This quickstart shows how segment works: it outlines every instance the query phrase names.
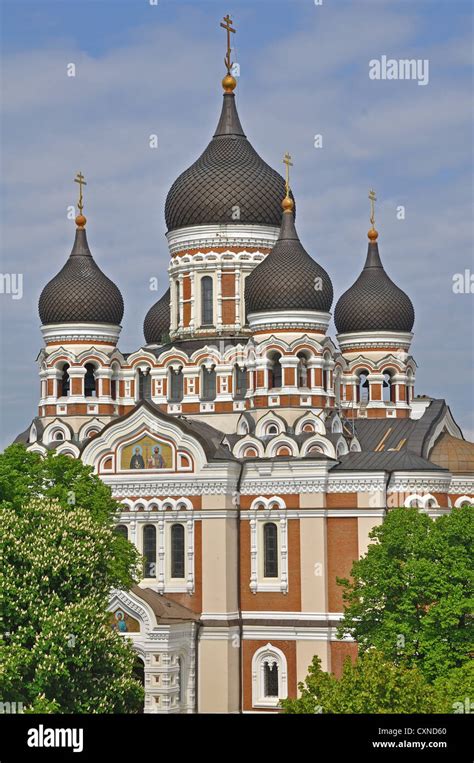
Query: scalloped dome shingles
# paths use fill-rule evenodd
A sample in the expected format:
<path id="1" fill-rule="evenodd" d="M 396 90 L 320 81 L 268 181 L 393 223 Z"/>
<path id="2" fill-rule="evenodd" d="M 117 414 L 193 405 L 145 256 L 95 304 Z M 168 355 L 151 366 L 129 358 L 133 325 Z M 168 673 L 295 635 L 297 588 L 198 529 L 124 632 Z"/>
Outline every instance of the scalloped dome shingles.
<path id="1" fill-rule="evenodd" d="M 367 331 L 392 331 L 411 332 L 415 318 L 413 305 L 410 299 L 387 275 L 380 259 L 377 242 L 371 242 L 368 246 L 368 253 L 364 268 L 355 283 L 341 296 L 336 305 L 334 319 L 337 330 L 339 334 Z"/>
<path id="2" fill-rule="evenodd" d="M 245 283 L 245 301 L 247 314 L 267 311 L 306 310 L 329 312 L 333 298 L 333 287 L 329 276 L 323 268 L 311 258 L 302 245 L 295 228 L 294 217 L 291 212 L 284 212 L 282 220 L 280 234 L 278 239 L 270 253 L 248 276 Z M 315 288 L 320 282 L 322 289 Z"/>
<path id="3" fill-rule="evenodd" d="M 163 336 L 169 334 L 170 326 L 170 289 L 168 289 L 158 301 L 150 308 L 145 317 L 143 328 L 146 344 L 160 344 Z"/>
<path id="4" fill-rule="evenodd" d="M 214 137 L 197 161 L 181 174 L 173 184 L 166 199 L 165 216 L 168 231 L 187 226 L 206 224 L 261 224 L 279 226 L 281 218 L 281 200 L 285 194 L 285 183 L 281 176 L 261 159 L 244 134 L 237 112 L 233 93 L 225 93 L 221 117 Z M 235 218 L 235 208 L 239 208 L 239 217 Z"/>
<path id="5" fill-rule="evenodd" d="M 39 300 L 39 313 L 42 324 L 67 323 L 103 323 L 119 325 L 123 317 L 124 305 L 121 293 L 117 287 L 101 270 L 95 262 L 90 251 L 85 229 L 77 229 L 73 248 L 67 261 L 58 274 L 44 287 Z"/>

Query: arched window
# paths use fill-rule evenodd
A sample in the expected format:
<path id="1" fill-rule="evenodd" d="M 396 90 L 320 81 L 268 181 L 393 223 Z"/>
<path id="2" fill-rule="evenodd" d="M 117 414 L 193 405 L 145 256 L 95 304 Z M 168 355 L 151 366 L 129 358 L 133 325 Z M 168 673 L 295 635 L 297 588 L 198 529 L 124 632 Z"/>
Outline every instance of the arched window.
<path id="1" fill-rule="evenodd" d="M 330 372 L 329 368 L 325 367 L 324 366 L 322 374 L 323 376 L 323 387 L 324 391 L 328 392 L 330 388 Z M 327 356 L 324 356 L 324 362 L 325 366 L 329 361 L 329 355 L 325 355 Z"/>
<path id="2" fill-rule="evenodd" d="M 201 321 L 202 325 L 213 325 L 213 284 L 211 276 L 206 276 L 201 279 Z"/>
<path id="3" fill-rule="evenodd" d="M 114 402 L 117 398 L 118 386 L 118 370 L 116 366 L 112 366 L 111 388 L 111 397 Z"/>
<path id="4" fill-rule="evenodd" d="M 60 382 L 60 396 L 65 397 L 69 396 L 70 388 L 70 379 L 68 371 L 70 367 L 68 363 L 65 363 L 62 370 L 62 376 Z"/>
<path id="5" fill-rule="evenodd" d="M 216 393 L 216 374 L 214 368 L 208 369 L 203 365 L 201 376 L 201 399 L 204 401 L 211 401 L 215 399 Z"/>
<path id="6" fill-rule="evenodd" d="M 281 698 L 287 698 L 288 690 L 287 662 L 284 652 L 269 643 L 255 652 L 252 659 L 252 706 L 257 707 L 277 707 Z"/>
<path id="7" fill-rule="evenodd" d="M 156 577 L 156 528 L 152 525 L 145 525 L 143 529 L 143 554 L 145 562 L 144 563 L 144 577 Z"/>
<path id="8" fill-rule="evenodd" d="M 64 432 L 61 430 L 56 430 L 53 435 L 53 439 L 57 441 L 62 441 L 65 439 L 64 436 Z"/>
<path id="9" fill-rule="evenodd" d="M 169 402 L 181 402 L 183 398 L 183 378 L 182 369 L 180 368 L 176 371 L 170 368 L 170 372 L 169 379 L 170 383 Z"/>
<path id="10" fill-rule="evenodd" d="M 382 388 L 383 392 L 383 401 L 395 403 L 395 386 L 392 382 L 392 373 L 387 371 L 383 375 L 383 384 Z"/>
<path id="11" fill-rule="evenodd" d="M 173 524 L 171 528 L 171 578 L 185 578 L 185 527 L 181 524 Z"/>
<path id="12" fill-rule="evenodd" d="M 282 376 L 281 357 L 281 353 L 274 353 L 270 358 L 270 362 L 271 364 L 268 373 L 268 383 L 269 389 L 281 388 L 282 384 Z"/>
<path id="13" fill-rule="evenodd" d="M 340 407 L 341 397 L 341 376 L 339 371 L 335 373 L 334 378 L 334 385 L 335 401 L 336 407 Z"/>
<path id="14" fill-rule="evenodd" d="M 275 435 L 279 434 L 279 429 L 277 425 L 272 423 L 273 424 L 268 424 L 265 429 L 265 434 L 268 435 Z"/>
<path id="15" fill-rule="evenodd" d="M 264 698 L 278 697 L 279 689 L 278 663 L 270 658 L 266 658 L 263 663 L 264 679 Z"/>
<path id="16" fill-rule="evenodd" d="M 176 323 L 177 327 L 179 327 L 180 321 L 180 287 L 179 280 L 176 280 L 175 284 L 176 304 Z"/>
<path id="17" fill-rule="evenodd" d="M 86 373 L 84 379 L 84 395 L 87 397 L 95 397 L 97 394 L 96 386 L 95 369 L 94 365 L 91 363 L 87 363 L 85 367 L 86 369 Z"/>
<path id="18" fill-rule="evenodd" d="M 126 525 L 122 524 L 115 526 L 114 532 L 118 535 L 120 535 L 126 539 L 128 539 L 128 529 Z"/>
<path id="19" fill-rule="evenodd" d="M 240 368 L 236 363 L 235 368 L 234 376 L 235 384 L 235 399 L 243 399 L 247 391 L 247 373 L 246 368 Z"/>
<path id="20" fill-rule="evenodd" d="M 309 385 L 309 378 L 308 359 L 304 353 L 299 353 L 297 357 L 298 357 L 297 375 L 297 384 L 298 388 L 307 388 Z"/>
<path id="21" fill-rule="evenodd" d="M 358 375 L 359 383 L 357 389 L 357 402 L 367 402 L 369 399 L 369 385 L 368 376 L 369 372 L 366 370 L 361 370 Z"/>
<path id="22" fill-rule="evenodd" d="M 264 577 L 267 578 L 278 577 L 278 531 L 276 523 L 269 522 L 264 525 L 263 529 L 264 551 Z"/>

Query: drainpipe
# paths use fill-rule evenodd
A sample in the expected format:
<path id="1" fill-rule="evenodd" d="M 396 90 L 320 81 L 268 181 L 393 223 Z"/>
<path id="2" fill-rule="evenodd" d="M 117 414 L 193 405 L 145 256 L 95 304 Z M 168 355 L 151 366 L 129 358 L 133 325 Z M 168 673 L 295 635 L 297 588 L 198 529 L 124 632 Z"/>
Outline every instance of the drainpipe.
<path id="1" fill-rule="evenodd" d="M 195 665 L 194 701 L 194 713 L 198 715 L 199 709 L 199 701 L 198 697 L 199 683 L 198 677 L 199 673 L 199 633 L 201 626 L 201 622 L 197 621 L 195 624 L 195 659 L 194 657 Z"/>
<path id="2" fill-rule="evenodd" d="M 238 596 L 238 616 L 239 638 L 239 713 L 243 714 L 243 625 L 241 603 L 241 512 L 240 489 L 243 473 L 243 463 L 241 463 L 240 472 L 237 487 L 237 492 L 239 496 L 237 522 L 238 522 L 237 545 L 237 574 Z"/>

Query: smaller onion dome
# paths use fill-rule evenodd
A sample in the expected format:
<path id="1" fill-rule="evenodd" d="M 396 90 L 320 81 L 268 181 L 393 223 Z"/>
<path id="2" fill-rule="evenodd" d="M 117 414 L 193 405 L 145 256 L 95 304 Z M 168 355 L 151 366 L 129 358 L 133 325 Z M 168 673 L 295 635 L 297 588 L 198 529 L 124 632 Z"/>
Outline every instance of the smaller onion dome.
<path id="1" fill-rule="evenodd" d="M 89 249 L 85 229 L 78 227 L 70 256 L 63 268 L 44 288 L 40 296 L 39 305 L 39 313 L 42 324 L 67 323 L 103 323 L 120 325 L 124 310 L 122 295 L 117 287 L 101 270 L 95 262 Z"/>
<path id="2" fill-rule="evenodd" d="M 163 336 L 169 335 L 170 325 L 170 288 L 163 295 L 149 310 L 146 315 L 143 326 L 145 340 L 147 344 L 161 344 Z"/>
<path id="3" fill-rule="evenodd" d="M 334 319 L 338 334 L 356 332 L 387 331 L 400 332 L 411 332 L 415 318 L 413 305 L 410 299 L 389 277 L 385 271 L 380 258 L 377 241 L 377 232 L 372 228 L 368 233 L 369 240 L 367 257 L 363 270 L 353 285 L 341 296 L 336 305 Z"/>
<path id="4" fill-rule="evenodd" d="M 101 323 L 119 326 L 123 317 L 124 305 L 121 293 L 117 287 L 101 270 L 95 262 L 90 251 L 85 230 L 86 218 L 83 214 L 83 203 L 82 186 L 87 184 L 82 173 L 78 173 L 75 180 L 80 186 L 78 206 L 79 213 L 75 220 L 77 226 L 74 244 L 69 258 L 58 274 L 44 287 L 39 300 L 39 315 L 43 325 L 63 323 Z"/>
<path id="5" fill-rule="evenodd" d="M 273 248 L 267 256 L 252 272 L 247 278 L 245 284 L 245 300 L 247 314 L 270 311 L 305 310 L 329 312 L 333 298 L 333 287 L 329 276 L 323 268 L 311 258 L 300 242 L 295 226 L 293 200 L 287 196 L 282 203 L 283 213 L 279 237 Z"/>

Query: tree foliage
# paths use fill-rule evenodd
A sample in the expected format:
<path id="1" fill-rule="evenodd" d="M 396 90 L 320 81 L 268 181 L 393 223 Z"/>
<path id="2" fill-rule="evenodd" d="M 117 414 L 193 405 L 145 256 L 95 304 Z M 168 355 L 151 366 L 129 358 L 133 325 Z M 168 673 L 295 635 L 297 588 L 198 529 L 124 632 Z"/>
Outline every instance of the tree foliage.
<path id="1" fill-rule="evenodd" d="M 354 665 L 349 657 L 345 660 L 341 679 L 322 670 L 320 657 L 314 656 L 306 681 L 299 685 L 300 698 L 282 700 L 281 705 L 287 714 L 325 713 L 333 714 L 438 713 L 461 712 L 466 698 L 472 697 L 474 687 L 472 662 L 451 672 L 451 677 L 440 679 L 438 683 L 430 684 L 417 666 L 411 667 L 389 661 L 378 650 L 368 650 L 360 656 Z"/>
<path id="2" fill-rule="evenodd" d="M 354 562 L 351 573 L 353 579 L 338 581 L 345 586 L 344 597 L 345 609 L 338 636 L 350 635 L 357 641 L 361 654 L 374 646 L 396 664 L 417 665 L 430 682 L 469 661 L 473 646 L 473 630 L 472 626 L 473 592 L 472 550 L 474 543 L 474 518 L 471 507 L 461 507 L 434 520 L 414 508 L 391 509 L 382 525 L 373 529 L 370 536 L 374 541 L 363 558 Z"/>
<path id="3" fill-rule="evenodd" d="M 135 655 L 130 643 L 111 629 L 107 609 L 110 593 L 113 588 L 128 588 L 133 584 L 139 557 L 132 544 L 114 532 L 114 518 L 118 508 L 108 488 L 82 463 L 60 455 L 49 455 L 44 459 L 15 444 L 0 455 L 0 520 L 2 528 L 0 578 L 2 593 L 2 639 L 0 643 L 0 694 L 2 701 L 21 702 L 29 711 L 48 712 L 132 712 L 140 710 L 143 694 L 142 688 L 133 678 Z"/>

